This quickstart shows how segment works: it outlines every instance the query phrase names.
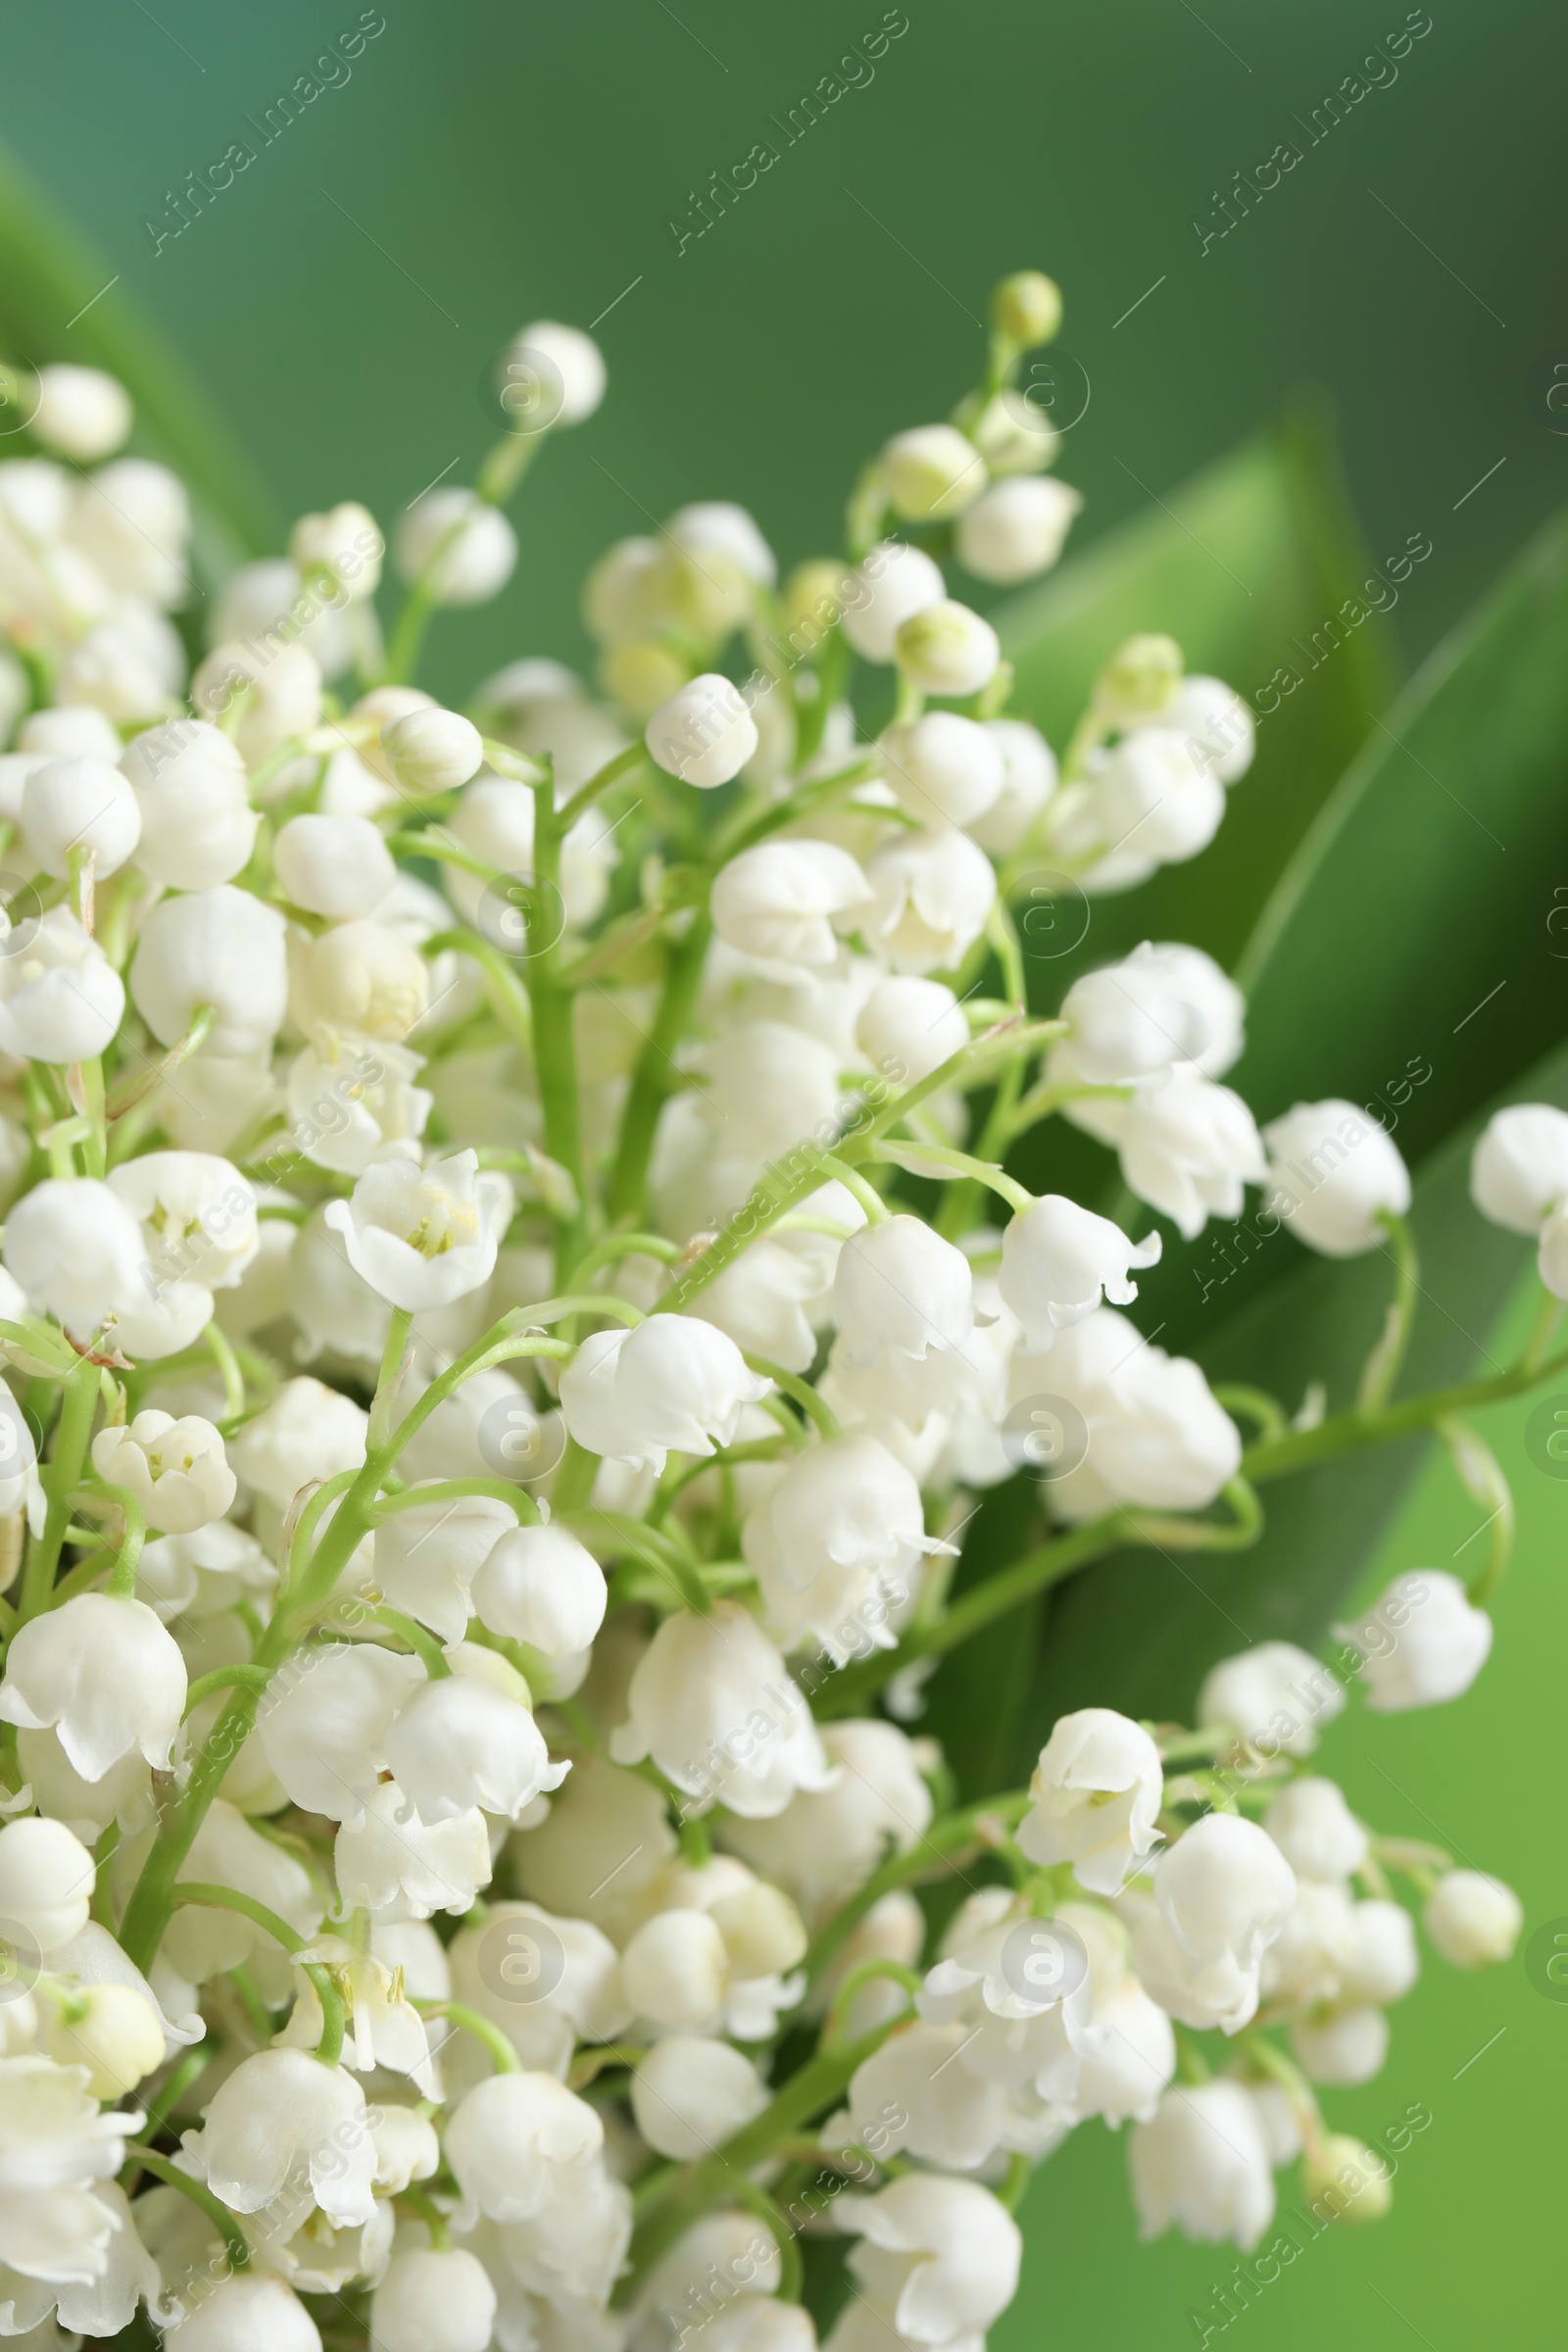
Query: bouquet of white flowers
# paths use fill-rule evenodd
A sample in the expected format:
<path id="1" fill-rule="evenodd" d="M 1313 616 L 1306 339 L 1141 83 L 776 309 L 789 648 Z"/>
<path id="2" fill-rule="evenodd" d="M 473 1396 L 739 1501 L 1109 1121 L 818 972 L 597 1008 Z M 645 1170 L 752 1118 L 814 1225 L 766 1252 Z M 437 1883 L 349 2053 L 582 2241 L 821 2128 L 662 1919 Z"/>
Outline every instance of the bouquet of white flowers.
<path id="1" fill-rule="evenodd" d="M 585 587 L 599 691 L 548 659 L 517 660 L 454 711 L 411 682 L 431 612 L 494 596 L 517 553 L 505 509 L 530 458 L 599 406 L 606 371 L 586 334 L 539 321 L 499 362 L 503 434 L 474 485 L 422 494 L 394 538 L 402 607 L 381 635 L 382 533 L 358 504 L 299 519 L 286 557 L 234 571 L 195 669 L 170 617 L 185 601 L 189 502 L 171 470 L 131 455 L 126 393 L 89 368 L 17 369 L 34 451 L 0 463 L 0 821 L 8 869 L 0 952 L 0 2332 L 41 2347 L 155 2328 L 183 2352 L 971 2352 L 1013 2293 L 1030 2173 L 1080 2125 L 1122 2127 L 1143 2229 L 1255 2244 L 1289 2164 L 1322 2219 L 1367 2220 L 1388 2204 L 1387 2166 L 1323 2120 L 1317 2093 L 1373 2077 L 1419 1963 L 1408 1901 L 1456 1967 L 1505 1959 L 1521 1908 L 1504 1885 L 1355 1818 L 1311 1753 L 1353 1681 L 1384 1710 L 1453 1698 L 1485 1663 L 1511 1512 L 1466 1409 L 1545 1381 L 1568 1274 L 1568 1112 L 1515 1103 L 1485 1126 L 1470 1179 L 1480 1216 L 1538 1243 L 1542 1310 L 1521 1359 L 1471 1383 L 1395 1396 L 1418 1296 L 1406 1165 L 1385 1126 L 1348 1100 L 1302 1102 L 1263 1130 L 1226 1078 L 1244 1048 L 1242 990 L 1198 947 L 1150 940 L 1032 1004 L 1030 941 L 1206 848 L 1253 757 L 1253 708 L 1158 634 L 1110 645 L 1061 758 L 1018 711 L 996 629 L 950 593 L 943 563 L 1008 584 L 1054 565 L 1078 504 L 1018 364 L 1057 331 L 1055 286 L 1027 271 L 997 287 L 983 377 L 946 421 L 895 434 L 853 488 L 845 552 L 787 574 L 745 510 L 700 503 L 604 556 Z M 963 1788 L 935 1736 L 946 1658 L 1109 1553 L 1226 1554 L 1255 1544 L 1271 1482 L 1437 1428 L 1492 1520 L 1473 1578 L 1413 1566 L 1320 1657 L 1279 1639 L 1211 1660 L 1191 1725 L 1085 1702 L 1059 1714 L 1021 1787 Z M 1211 1382 L 1132 1319 L 1163 1242 L 1243 1215 L 1345 1261 L 1394 1296 L 1350 1399 Z M 1022 1182 L 1065 1125 L 1121 1166 L 1119 1217 Z"/>

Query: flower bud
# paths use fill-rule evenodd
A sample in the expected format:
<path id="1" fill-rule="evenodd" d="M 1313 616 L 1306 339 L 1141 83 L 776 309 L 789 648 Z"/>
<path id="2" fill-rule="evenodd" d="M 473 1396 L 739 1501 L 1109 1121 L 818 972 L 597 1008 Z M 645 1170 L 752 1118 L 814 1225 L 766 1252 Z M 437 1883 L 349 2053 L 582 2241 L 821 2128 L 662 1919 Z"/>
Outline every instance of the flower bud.
<path id="1" fill-rule="evenodd" d="M 444 606 L 467 606 L 486 602 L 498 593 L 513 573 L 517 552 L 515 536 L 506 515 L 470 489 L 455 487 L 430 491 L 403 515 L 396 534 L 395 555 L 398 573 L 409 585 L 419 584 L 434 603 Z"/>
<path id="2" fill-rule="evenodd" d="M 591 1451 L 662 1469 L 669 1449 L 705 1456 L 732 1442 L 741 1408 L 767 1394 L 767 1378 L 750 1373 L 734 1341 L 701 1318 L 660 1314 L 630 1330 L 597 1333 L 584 1342 L 560 1381 L 561 1405 L 569 1433 Z"/>
<path id="3" fill-rule="evenodd" d="M 1163 722 L 1186 736 L 1195 760 L 1228 787 L 1240 779 L 1250 766 L 1255 749 L 1255 721 L 1250 706 L 1233 688 L 1217 678 L 1197 674 L 1184 676 L 1173 708 L 1165 714 Z"/>
<path id="4" fill-rule="evenodd" d="M 1262 1132 L 1270 1156 L 1270 1181 L 1277 1187 L 1273 1202 L 1301 1243 L 1326 1255 L 1342 1258 L 1364 1253 L 1379 1246 L 1382 1214 L 1403 1215 L 1410 1206 L 1411 1191 L 1407 1168 L 1387 1131 L 1348 1102 L 1332 1099 L 1314 1103 L 1299 1103 Z"/>
<path id="5" fill-rule="evenodd" d="M 703 790 L 729 783 L 755 755 L 759 744 L 758 728 L 741 695 L 729 680 L 716 673 L 706 673 L 690 681 L 653 713 L 644 732 L 649 755 L 661 768 Z"/>
<path id="6" fill-rule="evenodd" d="M 120 738 L 114 725 L 98 709 L 67 703 L 32 711 L 24 719 L 17 735 L 17 753 L 38 756 L 39 760 L 93 760 L 113 765 L 121 759 Z"/>
<path id="7" fill-rule="evenodd" d="M 683 2163 L 710 2154 L 761 2112 L 769 2095 L 755 2065 L 739 2050 L 722 2040 L 676 2033 L 659 2041 L 636 2069 L 631 2082 L 631 2105 L 640 2133 L 656 2152 Z"/>
<path id="8" fill-rule="evenodd" d="M 1448 1571 L 1420 1569 L 1398 1576 L 1360 1618 L 1335 1628 L 1336 1637 L 1361 1650 L 1369 1706 L 1382 1713 L 1448 1702 L 1468 1690 L 1490 1654 L 1494 1632 L 1490 1615 L 1472 1604 L 1462 1583 Z"/>
<path id="9" fill-rule="evenodd" d="M 1390 2026 L 1382 2009 L 1369 2003 L 1314 2010 L 1292 2021 L 1292 2039 L 1297 2059 L 1311 2082 L 1333 2087 L 1350 2087 L 1369 2082 L 1383 2069 L 1389 2049 Z"/>
<path id="10" fill-rule="evenodd" d="M 832 1776 L 808 1708 L 775 1647 L 753 1617 L 736 1603 L 721 1599 L 705 1618 L 678 1610 L 664 1619 L 630 1678 L 626 1698 L 628 1717 L 612 1735 L 611 1755 L 617 1764 L 637 1763 L 649 1755 L 668 1779 L 706 1809 L 718 1791 L 729 1811 L 750 1820 L 780 1814 L 798 1788 L 820 1789 Z"/>
<path id="11" fill-rule="evenodd" d="M 30 422 L 33 436 L 54 453 L 84 466 L 109 457 L 128 438 L 133 416 L 130 398 L 113 376 L 94 368 L 55 363 L 37 371 L 38 405 Z"/>
<path id="12" fill-rule="evenodd" d="M 249 862 L 259 819 L 249 803 L 246 769 L 238 749 L 220 729 L 201 721 L 181 719 L 143 730 L 126 748 L 121 764 L 136 795 L 142 824 L 134 862 L 156 882 L 181 891 L 199 891 L 229 880 Z"/>
<path id="13" fill-rule="evenodd" d="M 1516 1894 L 1498 1879 L 1467 1869 L 1446 1871 L 1428 1897 L 1422 1915 L 1426 1931 L 1442 1956 L 1453 1966 L 1470 1969 L 1498 1964 L 1510 1959 L 1523 1923 L 1523 1908 Z"/>
<path id="14" fill-rule="evenodd" d="M 553 1660 L 588 1648 L 602 1625 L 607 1605 L 607 1586 L 600 1565 L 569 1531 L 554 1526 L 514 1526 L 499 1537 L 473 1576 L 472 1602 L 482 1622 L 491 1631 L 522 1642 Z"/>
<path id="15" fill-rule="evenodd" d="M 985 487 L 985 467 L 973 444 L 952 424 L 938 424 L 912 429 L 895 436 L 884 447 L 880 464 L 890 502 L 902 519 L 922 523 L 949 519 L 960 514 Z"/>
<path id="16" fill-rule="evenodd" d="M 719 938 L 742 954 L 790 967 L 834 965 L 840 957 L 839 931 L 855 929 L 858 916 L 871 902 L 871 890 L 856 858 L 830 842 L 803 839 L 762 841 L 730 860 L 717 873 L 710 892 L 713 922 Z"/>
<path id="17" fill-rule="evenodd" d="M 1197 1705 L 1200 1724 L 1230 1727 L 1243 1740 L 1270 1755 L 1280 1752 L 1302 1759 L 1317 1747 L 1319 1729 L 1341 1713 L 1346 1705 L 1346 1691 L 1322 1662 L 1290 1642 L 1265 1642 L 1215 1665 L 1202 1685 Z"/>
<path id="18" fill-rule="evenodd" d="M 996 631 L 981 616 L 957 602 L 944 599 L 921 610 L 901 624 L 895 633 L 895 658 L 902 672 L 924 693 L 947 697 L 963 697 L 979 691 L 992 678 L 1001 656 Z"/>
<path id="19" fill-rule="evenodd" d="M 893 662 L 896 633 L 905 621 L 945 598 L 945 585 L 940 566 L 925 553 L 893 540 L 875 544 L 846 580 L 841 574 L 835 590 L 843 608 L 843 631 L 853 649 L 865 660 L 883 663 Z"/>
<path id="20" fill-rule="evenodd" d="M 19 1928 L 44 1957 L 79 1937 L 87 1924 L 94 1884 L 94 1863 L 86 1848 L 63 1823 L 39 1816 L 21 1816 L 0 1827 L 0 1919 Z"/>
<path id="21" fill-rule="evenodd" d="M 360 1465 L 365 1460 L 368 1414 L 354 1399 L 306 1375 L 286 1381 L 263 1410 L 246 1422 L 233 1441 L 233 1465 L 246 1484 L 281 1509 L 286 1509 L 300 1487 Z"/>
<path id="22" fill-rule="evenodd" d="M 973 575 L 995 584 L 1016 584 L 1052 567 L 1058 561 L 1067 531 L 1083 503 L 1081 494 L 1057 480 L 1018 475 L 992 484 L 959 519 L 955 541 L 958 559 Z"/>
<path id="23" fill-rule="evenodd" d="M 1132 637 L 1124 643 L 1097 676 L 1093 692 L 1094 708 L 1107 725 L 1122 729 L 1142 726 L 1170 712 L 1176 703 L 1183 674 L 1182 651 L 1169 636 L 1147 634 Z"/>
<path id="24" fill-rule="evenodd" d="M 280 890 L 294 906 L 338 922 L 365 917 L 383 901 L 397 874 L 382 835 L 367 816 L 304 813 L 286 820 L 273 843 L 273 867 Z"/>
<path id="25" fill-rule="evenodd" d="M 166 2036 L 157 2013 L 145 1996 L 129 1984 L 107 1983 L 88 1985 L 46 2008 L 45 2039 L 51 2055 L 63 2066 L 85 2066 L 89 2072 L 89 2087 L 99 2099 L 117 2100 L 129 2093 L 144 2077 L 165 2063 Z"/>
<path id="26" fill-rule="evenodd" d="M 467 1668 L 464 1645 L 457 1646 L 453 1661 L 462 1669 L 416 1687 L 391 1724 L 385 1738 L 386 1763 L 422 1823 L 430 1827 L 455 1820 L 476 1806 L 494 1817 L 515 1821 L 540 1793 L 559 1787 L 569 1769 L 567 1762 L 553 1764 L 529 1707 Z M 493 1653 L 475 1650 L 472 1659 L 491 1658 Z"/>
<path id="27" fill-rule="evenodd" d="M 121 769 L 91 758 L 52 760 L 31 770 L 23 789 L 22 819 L 30 852 L 43 870 L 60 879 L 67 877 L 72 852 L 92 852 L 99 881 L 118 871 L 135 850 L 140 836 L 140 811 L 134 792 Z"/>
<path id="28" fill-rule="evenodd" d="M 599 659 L 596 672 L 607 694 L 629 713 L 645 722 L 690 680 L 690 662 L 667 642 L 657 639 L 632 639 L 609 645 Z"/>
<path id="29" fill-rule="evenodd" d="M 1353 1875 L 1365 1861 L 1369 1848 L 1368 1832 L 1351 1814 L 1337 1783 L 1309 1775 L 1289 1783 L 1271 1801 L 1264 1815 L 1264 1828 L 1284 1854 L 1298 1878 L 1337 1883 Z"/>
<path id="30" fill-rule="evenodd" d="M 311 941 L 300 953 L 291 980 L 290 1001 L 296 1019 L 307 1032 L 328 1038 L 363 1037 L 398 1043 L 415 1027 L 429 1005 L 428 963 L 405 938 L 383 923 L 356 918 L 340 924 Z"/>
<path id="31" fill-rule="evenodd" d="M 190 691 L 193 708 L 201 718 L 232 721 L 226 728 L 248 765 L 257 765 L 296 737 L 310 733 L 321 720 L 321 675 L 318 665 L 303 645 L 263 646 L 227 641 L 216 647 L 193 674 Z"/>
<path id="32" fill-rule="evenodd" d="M 270 2273 L 254 2269 L 221 2278 L 200 2303 L 192 2299 L 189 2314 L 168 2329 L 164 2340 L 180 2352 L 320 2352 L 321 2338 L 313 2319 L 283 2279 Z"/>
<path id="33" fill-rule="evenodd" d="M 446 2157 L 463 2196 L 490 2220 L 504 2224 L 532 2218 L 549 2197 L 569 2193 L 603 2147 L 604 2127 L 595 2109 L 548 2075 L 521 2071 L 492 2076 L 468 2092 L 450 2112 L 444 2136 Z"/>
<path id="34" fill-rule="evenodd" d="M 170 468 L 142 458 L 122 457 L 79 484 L 71 522 L 71 537 L 117 595 L 144 600 L 170 611 L 184 603 L 193 585 L 183 560 L 191 528 L 190 505 L 184 486 Z"/>
<path id="35" fill-rule="evenodd" d="M 1250 1111 L 1240 1096 L 1186 1067 L 1176 1069 L 1168 1086 L 1138 1092 L 1126 1106 L 1118 1143 L 1124 1182 L 1142 1200 L 1170 1217 L 1186 1240 L 1196 1238 L 1209 1216 L 1238 1217 L 1243 1207 L 1245 1183 L 1261 1183 L 1267 1174 L 1263 1147 Z"/>
<path id="36" fill-rule="evenodd" d="M 966 826 L 984 815 L 1003 791 L 1004 765 L 1001 747 L 986 727 L 957 713 L 935 710 L 907 724 L 890 726 L 881 739 L 884 775 L 900 806 L 921 823 Z M 918 627 L 949 608 L 938 606 L 906 626 Z"/>
<path id="37" fill-rule="evenodd" d="M 283 919 L 277 909 L 250 893 L 227 883 L 163 901 L 153 907 L 142 927 L 128 976 L 131 999 L 162 1046 L 172 1047 L 186 1034 L 200 1005 L 216 1006 L 218 1017 L 199 1051 L 213 1057 L 242 1058 L 270 1047 L 283 1021 L 288 1000 Z"/>
<path id="38" fill-rule="evenodd" d="M 632 2011 L 676 2034 L 711 2032 L 721 2019 L 730 1972 L 726 1947 L 718 1925 L 705 1911 L 678 1907 L 660 1912 L 637 1930 L 622 1952 L 622 1989 Z"/>
<path id="39" fill-rule="evenodd" d="M 308 514 L 298 518 L 289 536 L 289 554 L 306 582 L 323 573 L 335 595 L 343 603 L 361 602 L 372 597 L 380 581 L 384 543 L 375 521 L 364 506 L 352 501 L 342 503 L 324 514 Z"/>
<path id="40" fill-rule="evenodd" d="M 701 562 L 713 556 L 725 559 L 751 585 L 770 589 L 777 577 L 777 561 L 751 513 L 733 502 L 714 501 L 692 504 L 677 511 L 665 527 L 668 539 L 685 554 Z"/>
<path id="41" fill-rule="evenodd" d="M 1351 1916 L 1354 1950 L 1341 1974 L 1341 1995 L 1345 2000 L 1384 2007 L 1402 1998 L 1411 1989 L 1420 1972 L 1413 1924 L 1403 1905 L 1378 1897 L 1353 1904 Z"/>
<path id="42" fill-rule="evenodd" d="M 969 1043 L 969 1024 L 953 991 L 943 983 L 910 975 L 882 980 L 868 997 L 857 1020 L 856 1041 L 876 1070 L 897 1086 L 917 1083 Z"/>
<path id="43" fill-rule="evenodd" d="M 779 1888 L 756 1878 L 710 1904 L 709 1914 L 720 1930 L 732 1969 L 743 1979 L 783 1975 L 801 1962 L 808 1945 L 806 1931 L 797 1907 Z"/>
<path id="44" fill-rule="evenodd" d="M 1302 2175 L 1302 2195 L 1314 2214 L 1348 2225 L 1357 2226 L 1383 2219 L 1393 2206 L 1393 2175 L 1387 2159 L 1350 2134 L 1330 2132 L 1305 2156 Z"/>
<path id="45" fill-rule="evenodd" d="M 108 1186 L 93 1179 L 45 1179 L 15 1203 L 4 1224 L 4 1263 L 33 1308 L 54 1314 L 74 1338 L 88 1340 L 109 1316 L 145 1302 L 144 1251 L 137 1221 Z"/>
<path id="46" fill-rule="evenodd" d="M 990 304 L 991 322 L 996 331 L 1022 350 L 1051 341 L 1058 331 L 1063 311 L 1060 290 L 1053 279 L 1036 270 L 1013 272 L 1000 281 L 993 291 Z"/>
<path id="47" fill-rule="evenodd" d="M 369 2341 L 381 2352 L 487 2352 L 499 2298 L 479 2258 L 463 2248 L 411 2248 L 395 2253 L 369 2301 Z"/>
<path id="48" fill-rule="evenodd" d="M 413 792 L 431 795 L 456 789 L 472 779 L 483 763 L 483 746 L 477 727 L 458 712 L 436 708 L 412 711 L 384 725 L 380 743 L 400 782 Z"/>
<path id="49" fill-rule="evenodd" d="M 541 407 L 537 421 L 538 430 L 553 424 L 572 426 L 591 416 L 602 403 L 607 383 L 606 366 L 599 347 L 585 331 L 552 320 L 537 320 L 522 328 L 500 357 L 497 372 L 503 388 L 503 404 L 511 368 L 551 377 L 540 389 Z"/>
<path id="50" fill-rule="evenodd" d="M 1547 1104 L 1515 1104 L 1494 1114 L 1476 1145 L 1471 1161 L 1470 1188 L 1473 1200 L 1483 1216 L 1509 1231 L 1537 1236 L 1550 1213 L 1568 1199 L 1568 1112 Z"/>
<path id="51" fill-rule="evenodd" d="M 104 954 L 64 905 L 46 910 L 25 947 L 0 960 L 0 1051 L 20 1057 L 62 1064 L 91 1059 L 103 1053 L 119 1029 L 124 1008 L 124 987 Z"/>

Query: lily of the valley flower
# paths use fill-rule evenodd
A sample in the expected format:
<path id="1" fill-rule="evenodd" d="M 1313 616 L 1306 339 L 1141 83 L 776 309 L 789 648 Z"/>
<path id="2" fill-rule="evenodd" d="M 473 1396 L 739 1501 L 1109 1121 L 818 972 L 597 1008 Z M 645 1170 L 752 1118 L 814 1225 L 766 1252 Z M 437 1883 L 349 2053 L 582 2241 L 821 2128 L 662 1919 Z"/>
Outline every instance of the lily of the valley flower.
<path id="1" fill-rule="evenodd" d="M 341 1235 L 353 1267 L 392 1306 L 411 1311 L 447 1304 L 486 1283 L 494 1267 L 499 1241 L 511 1214 L 512 1191 L 504 1177 L 479 1170 L 476 1152 L 466 1150 L 421 1168 L 414 1152 L 397 1152 L 373 1163 L 357 1182 L 351 1200 L 329 1202 L 325 1220 Z"/>

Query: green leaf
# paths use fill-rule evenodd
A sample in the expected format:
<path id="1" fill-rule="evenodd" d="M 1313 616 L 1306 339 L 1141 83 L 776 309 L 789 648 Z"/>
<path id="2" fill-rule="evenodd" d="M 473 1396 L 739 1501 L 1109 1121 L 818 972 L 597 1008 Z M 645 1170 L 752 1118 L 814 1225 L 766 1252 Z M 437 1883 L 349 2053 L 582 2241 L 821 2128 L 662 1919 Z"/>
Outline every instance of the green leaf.
<path id="1" fill-rule="evenodd" d="M 1338 786 L 1277 885 L 1240 966 L 1250 983 L 1249 1045 L 1235 1081 L 1264 1120 L 1299 1100 L 1341 1095 L 1391 1125 L 1414 1170 L 1423 1296 L 1400 1394 L 1445 1382 L 1485 1364 L 1488 1338 L 1527 1259 L 1529 1246 L 1487 1225 L 1467 1202 L 1467 1161 L 1474 1135 L 1499 1100 L 1568 1101 L 1568 518 L 1558 518 L 1419 674 Z M 1316 1641 L 1371 1549 L 1421 1455 L 1413 1441 L 1266 1490 L 1267 1529 L 1258 1547 L 1228 1559 L 1125 1554 L 1089 1571 L 1055 1596 L 1048 1612 L 1035 1723 L 1091 1697 L 1140 1713 L 1183 1714 L 1207 1663 L 1249 1640 Z M 1191 1250 L 1175 1243 L 1139 1299 L 1139 1326 L 1174 1351 L 1195 1353 L 1210 1377 L 1268 1387 L 1294 1408 L 1309 1380 L 1326 1382 L 1331 1404 L 1347 1402 L 1391 1293 L 1393 1272 L 1375 1256 L 1337 1264 L 1309 1257 L 1290 1236 L 1216 1225 Z"/>
<path id="2" fill-rule="evenodd" d="M 279 518 L 245 451 L 231 436 L 208 397 L 114 280 L 114 268 L 77 236 L 15 160 L 0 150 L 0 354 L 37 366 L 61 360 L 105 368 L 126 386 L 136 410 L 132 449 L 172 465 L 194 494 L 197 514 L 196 561 L 205 575 L 218 578 L 235 563 L 279 542 Z M 0 443 L 0 456 L 19 454 L 21 436 Z"/>

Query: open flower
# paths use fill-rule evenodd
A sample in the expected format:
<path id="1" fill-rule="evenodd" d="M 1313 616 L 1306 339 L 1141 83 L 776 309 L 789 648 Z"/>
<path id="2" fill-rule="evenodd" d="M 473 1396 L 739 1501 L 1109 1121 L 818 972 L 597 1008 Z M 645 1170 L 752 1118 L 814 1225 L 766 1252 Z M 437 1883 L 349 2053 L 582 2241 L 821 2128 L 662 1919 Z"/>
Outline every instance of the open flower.
<path id="1" fill-rule="evenodd" d="M 223 1518 L 236 1494 L 237 1479 L 227 1463 L 222 1438 L 212 1423 L 197 1415 L 174 1416 L 147 1408 L 127 1426 L 106 1428 L 93 1440 L 92 1466 L 106 1482 L 123 1488 L 142 1507 L 149 1527 L 169 1535 L 187 1535 Z"/>
<path id="2" fill-rule="evenodd" d="M 325 1221 L 341 1235 L 354 1269 L 394 1307 L 414 1311 L 448 1304 L 480 1287 L 493 1272 L 500 1239 L 511 1216 L 512 1194 L 504 1177 L 479 1170 L 476 1153 L 469 1149 L 421 1168 L 416 1156 L 400 1151 L 373 1163 L 357 1182 L 351 1200 L 329 1202 Z"/>
<path id="3" fill-rule="evenodd" d="M 56 1727 L 68 1759 L 85 1781 L 96 1781 L 130 1750 L 137 1749 L 155 1769 L 168 1771 L 186 1697 L 187 1674 L 179 1648 L 152 1609 L 139 1599 L 87 1592 L 31 1620 L 13 1637 L 0 1689 L 0 1718 L 29 1729 Z"/>
<path id="4" fill-rule="evenodd" d="M 1070 1861 L 1081 1885 L 1097 1893 L 1113 1894 L 1157 1841 L 1156 1820 L 1162 1801 L 1162 1766 L 1152 1739 L 1136 1723 L 1108 1708 L 1087 1708 L 1058 1719 L 1030 1782 L 1031 1806 L 1017 1830 L 1018 1842 L 1025 1854 L 1045 1867 Z"/>

